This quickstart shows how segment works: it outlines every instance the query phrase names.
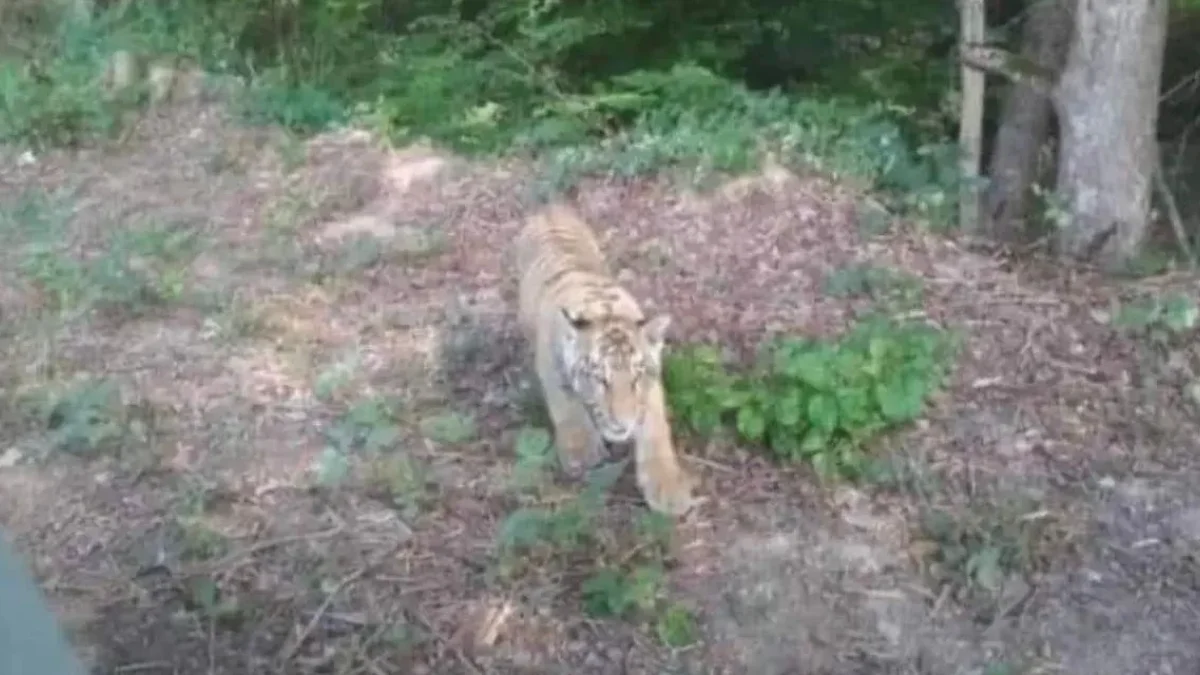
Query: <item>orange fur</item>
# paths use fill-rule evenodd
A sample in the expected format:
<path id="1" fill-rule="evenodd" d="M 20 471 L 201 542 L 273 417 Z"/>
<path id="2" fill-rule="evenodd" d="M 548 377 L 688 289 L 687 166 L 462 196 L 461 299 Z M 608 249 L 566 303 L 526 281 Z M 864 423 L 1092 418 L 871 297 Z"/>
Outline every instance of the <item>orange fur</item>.
<path id="1" fill-rule="evenodd" d="M 564 205 L 551 205 L 530 217 L 515 241 L 516 263 L 519 276 L 519 319 L 523 332 L 533 346 L 537 374 L 554 429 L 555 444 L 563 469 L 575 478 L 605 459 L 605 442 L 634 442 L 638 484 L 650 508 L 680 516 L 693 506 L 694 479 L 681 467 L 672 442 L 661 380 L 661 359 L 669 315 L 647 318 L 632 295 L 613 279 L 592 229 L 576 212 Z"/>

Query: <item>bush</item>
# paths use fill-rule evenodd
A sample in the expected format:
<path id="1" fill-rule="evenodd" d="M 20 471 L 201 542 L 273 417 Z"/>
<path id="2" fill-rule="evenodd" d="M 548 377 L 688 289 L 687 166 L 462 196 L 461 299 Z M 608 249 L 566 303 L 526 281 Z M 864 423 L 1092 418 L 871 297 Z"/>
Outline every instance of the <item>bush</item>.
<path id="1" fill-rule="evenodd" d="M 668 168 L 690 172 L 694 180 L 753 168 L 767 150 L 782 160 L 859 178 L 893 192 L 895 207 L 939 222 L 952 212 L 957 192 L 954 157 L 943 149 L 946 116 L 942 108 L 955 71 L 938 50 L 946 35 L 944 3 L 838 5 L 810 0 L 782 12 L 774 6 L 740 0 L 697 7 L 676 2 L 573 4 L 550 1 L 486 0 L 470 3 L 301 0 L 297 2 L 164 0 L 156 3 L 118 3 L 86 26 L 64 24 L 20 62 L 0 61 L 0 140 L 44 146 L 70 144 L 116 131 L 128 101 L 108 100 L 99 89 L 99 75 L 114 49 L 189 57 L 211 71 L 233 71 L 252 82 L 235 107 L 248 122 L 279 124 L 304 134 L 353 120 L 367 123 L 399 142 L 425 137 L 466 153 L 530 152 L 543 159 L 541 187 L 555 192 L 590 174 L 633 176 Z"/>
<path id="2" fill-rule="evenodd" d="M 0 142 L 24 142 L 35 147 L 72 145 L 89 137 L 108 134 L 117 128 L 122 101 L 113 100 L 103 95 L 99 80 L 104 68 L 104 54 L 108 52 L 99 33 L 65 23 L 55 37 L 52 48 L 46 55 L 24 60 L 11 59 L 0 62 Z"/>
<path id="3" fill-rule="evenodd" d="M 864 442 L 886 430 L 916 419 L 923 413 L 927 399 L 946 376 L 954 342 L 947 334 L 926 324 L 867 318 L 837 340 L 826 341 L 787 337 L 769 346 L 751 370 L 737 373 L 724 364 L 717 349 L 710 346 L 693 346 L 668 355 L 664 369 L 664 382 L 673 414 L 687 430 L 706 435 L 728 428 L 741 440 L 764 448 L 780 460 L 808 460 L 821 475 L 859 477 L 868 467 L 868 457 L 862 450 Z"/>

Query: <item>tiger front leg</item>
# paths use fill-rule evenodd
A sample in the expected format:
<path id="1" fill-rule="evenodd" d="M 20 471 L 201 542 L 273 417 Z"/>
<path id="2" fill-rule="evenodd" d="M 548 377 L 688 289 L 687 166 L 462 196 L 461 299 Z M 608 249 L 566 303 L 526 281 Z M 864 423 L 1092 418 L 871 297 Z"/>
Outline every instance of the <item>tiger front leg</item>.
<path id="1" fill-rule="evenodd" d="M 580 479 L 587 471 L 603 462 L 607 457 L 606 447 L 601 436 L 595 428 L 585 409 L 580 405 L 568 399 L 560 389 L 553 387 L 546 394 L 547 407 L 553 427 L 554 441 L 560 463 L 565 474 L 572 479 Z"/>
<path id="2" fill-rule="evenodd" d="M 681 464 L 673 445 L 662 387 L 660 383 L 655 383 L 647 393 L 647 406 L 641 427 L 635 438 L 635 454 L 637 481 L 648 506 L 653 510 L 674 516 L 681 516 L 688 512 L 697 501 L 693 495 L 696 481 Z"/>

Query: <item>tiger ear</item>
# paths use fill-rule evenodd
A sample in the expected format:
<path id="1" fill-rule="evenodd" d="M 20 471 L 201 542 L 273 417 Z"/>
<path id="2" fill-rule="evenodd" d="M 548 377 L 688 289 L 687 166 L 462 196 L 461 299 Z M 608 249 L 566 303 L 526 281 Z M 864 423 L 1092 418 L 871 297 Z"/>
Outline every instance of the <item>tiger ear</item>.
<path id="1" fill-rule="evenodd" d="M 660 314 L 652 318 L 643 320 L 638 324 L 643 337 L 652 349 L 657 350 L 661 349 L 666 339 L 666 334 L 671 322 L 671 317 L 667 314 Z"/>

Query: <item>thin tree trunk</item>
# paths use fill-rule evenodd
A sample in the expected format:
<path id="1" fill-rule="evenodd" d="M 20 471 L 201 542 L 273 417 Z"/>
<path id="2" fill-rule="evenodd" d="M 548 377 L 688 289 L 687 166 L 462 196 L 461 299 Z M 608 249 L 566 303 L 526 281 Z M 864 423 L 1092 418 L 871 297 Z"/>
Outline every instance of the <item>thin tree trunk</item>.
<path id="1" fill-rule="evenodd" d="M 988 171 L 989 183 L 984 195 L 984 223 L 989 237 L 1002 241 L 1012 241 L 1023 237 L 1032 194 L 1031 187 L 1038 178 L 1039 154 L 1049 135 L 1053 111 L 1053 101 L 1043 91 L 1026 81 L 1016 81 L 1011 84 L 1003 105 L 1000 126 L 997 132 Z M 1063 67 L 1071 37 L 1071 9 L 1067 0 L 1037 0 L 1024 21 L 1021 56 L 1057 78 Z"/>
<path id="2" fill-rule="evenodd" d="M 960 171 L 963 181 L 960 191 L 959 201 L 960 229 L 966 233 L 975 234 L 979 232 L 980 212 L 980 197 L 977 182 L 981 167 L 983 115 L 986 82 L 984 73 L 964 63 L 961 68 L 962 84 L 962 97 L 960 119 Z M 962 46 L 982 43 L 985 36 L 986 22 L 984 0 L 959 0 L 960 24 L 960 39 Z"/>
<path id="3" fill-rule="evenodd" d="M 1154 165 L 1159 92 L 1168 16 L 1168 0 L 1077 0 L 1074 16 L 1075 35 L 1057 91 L 1061 139 L 1057 190 L 1072 218 L 1058 231 L 1059 253 L 1079 259 L 1098 259 L 1111 267 L 1122 264 L 1138 253 L 1147 229 Z"/>

